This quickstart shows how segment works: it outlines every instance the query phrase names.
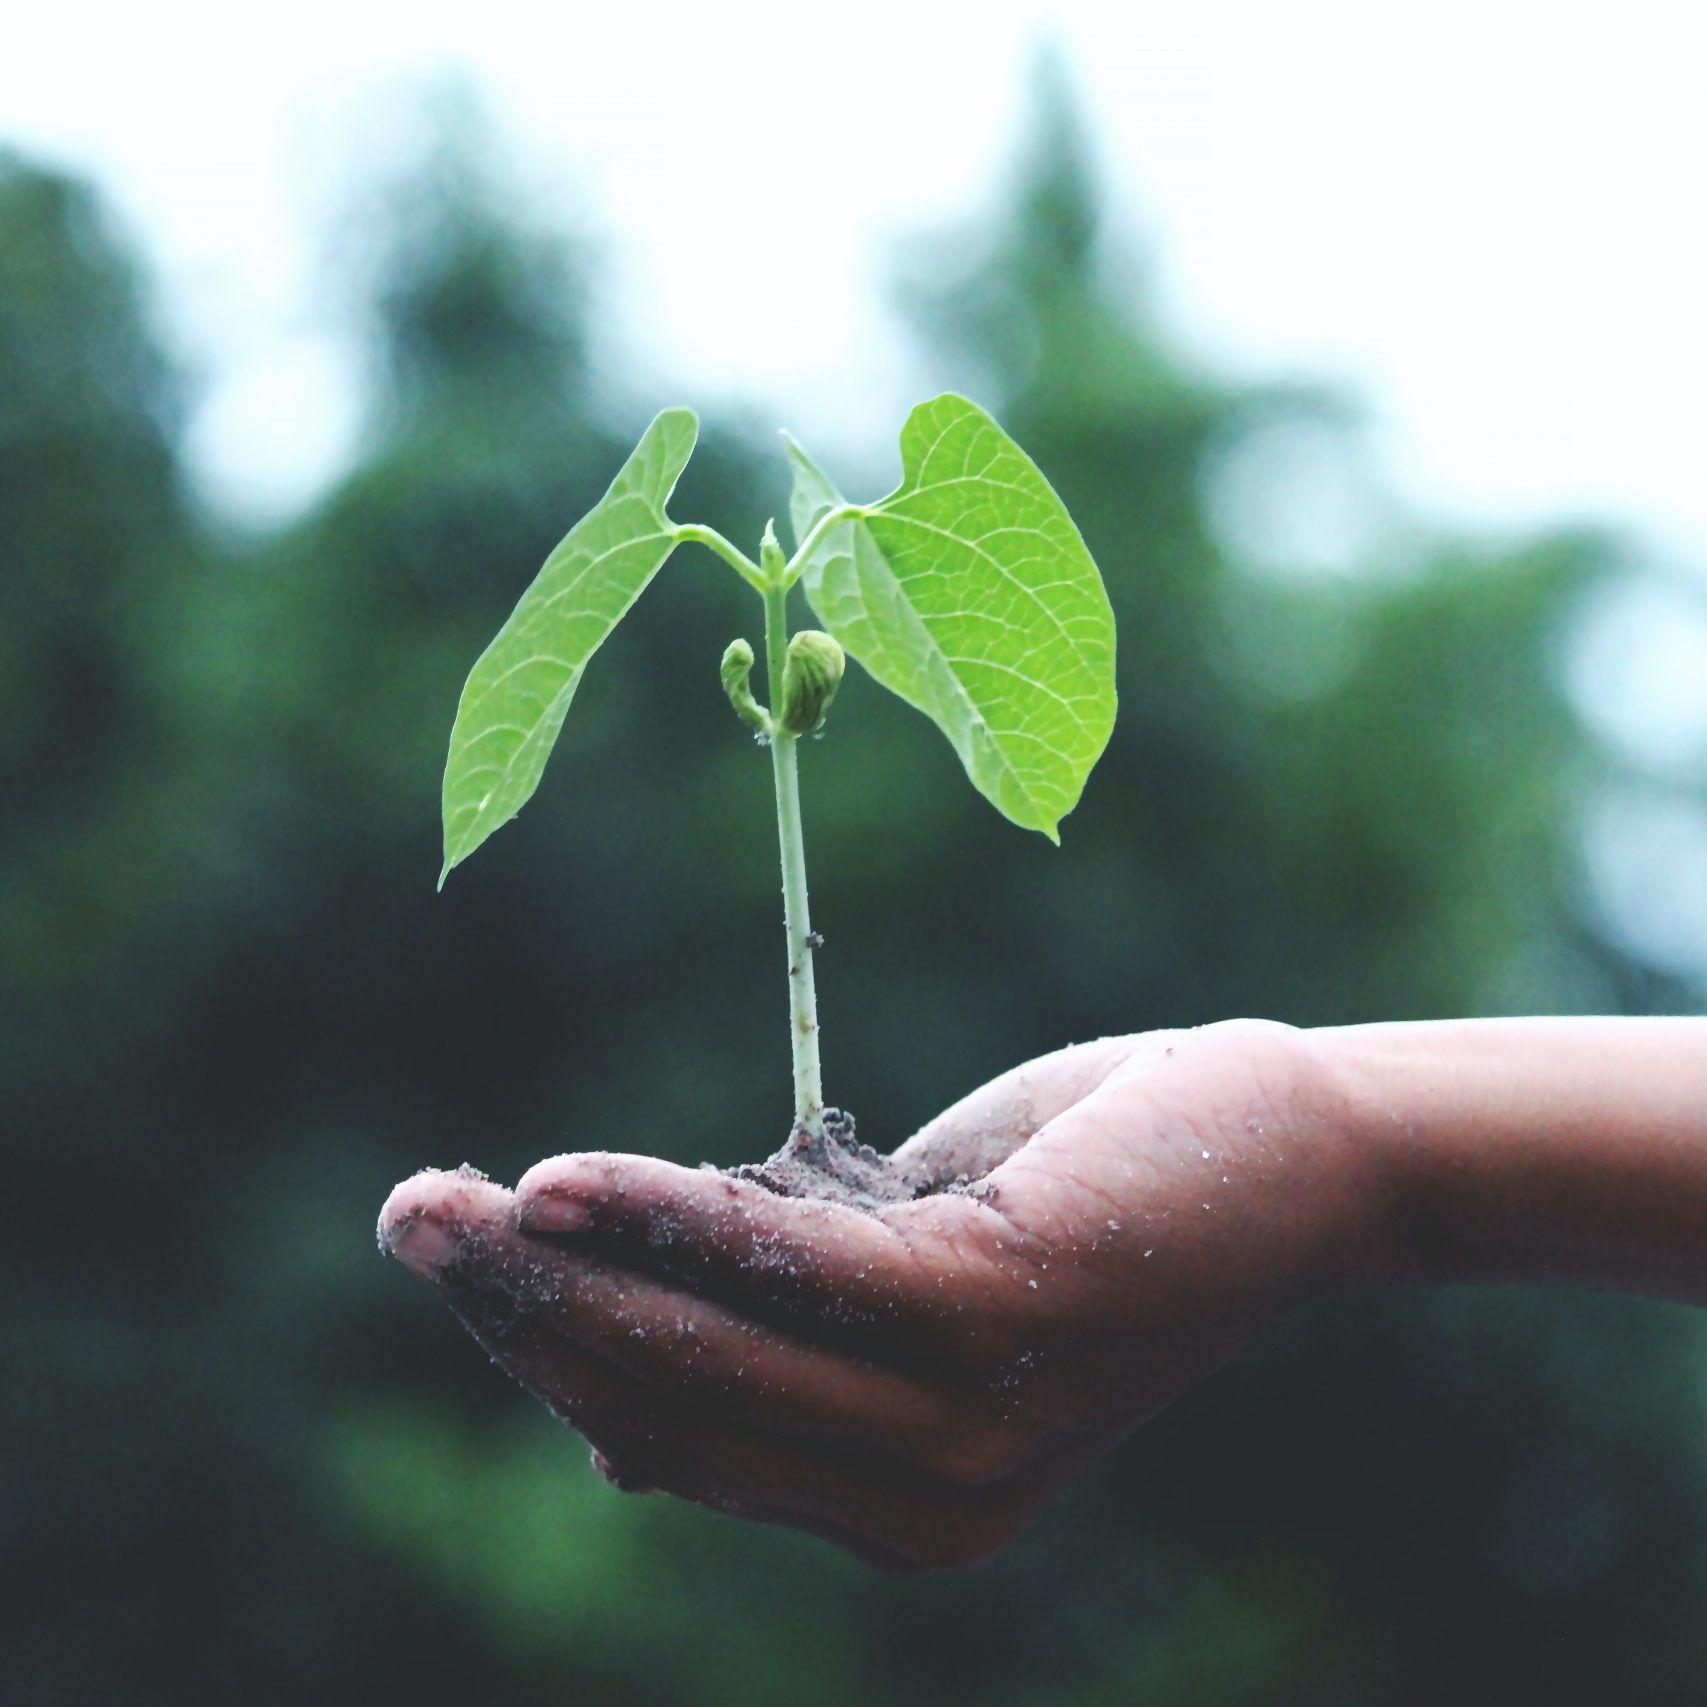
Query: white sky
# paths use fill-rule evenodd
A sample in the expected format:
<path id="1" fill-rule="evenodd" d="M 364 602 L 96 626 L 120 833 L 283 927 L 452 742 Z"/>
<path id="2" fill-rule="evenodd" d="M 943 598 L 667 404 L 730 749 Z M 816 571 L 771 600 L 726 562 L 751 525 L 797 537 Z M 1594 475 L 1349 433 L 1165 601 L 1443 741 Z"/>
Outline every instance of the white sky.
<path id="1" fill-rule="evenodd" d="M 1347 380 L 1374 408 L 1380 452 L 1398 488 L 1429 506 L 1486 526 L 1584 514 L 1624 518 L 1685 559 L 1707 564 L 1706 108 L 1701 75 L 1707 20 L 1696 0 L 1625 0 L 1619 7 L 1451 0 L 1402 9 L 1341 0 L 1177 0 L 1175 5 L 1064 3 L 789 5 L 388 5 L 302 0 L 287 8 L 67 4 L 10 14 L 0 64 L 0 138 L 96 171 L 139 227 L 171 286 L 178 332 L 211 381 L 193 448 L 213 495 L 255 515 L 287 509 L 333 469 L 351 426 L 346 360 L 313 303 L 313 235 L 399 83 L 456 65 L 472 69 L 508 125 L 609 236 L 632 351 L 696 395 L 757 395 L 801 431 L 890 433 L 904 397 L 905 366 L 878 307 L 886 244 L 977 209 L 1012 142 L 1034 42 L 1046 32 L 1061 40 L 1089 98 L 1116 190 L 1154 246 L 1168 315 L 1193 346 L 1225 369 Z M 751 187 L 738 235 L 705 231 L 701 208 L 729 209 L 731 180 Z"/>

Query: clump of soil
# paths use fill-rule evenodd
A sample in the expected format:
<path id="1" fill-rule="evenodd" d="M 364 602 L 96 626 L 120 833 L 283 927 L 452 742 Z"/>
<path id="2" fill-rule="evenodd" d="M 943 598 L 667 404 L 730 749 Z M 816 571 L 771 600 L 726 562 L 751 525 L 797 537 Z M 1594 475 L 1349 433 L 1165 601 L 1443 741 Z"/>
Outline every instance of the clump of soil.
<path id="1" fill-rule="evenodd" d="M 780 1196 L 832 1202 L 873 1213 L 883 1208 L 943 1192 L 978 1192 L 979 1186 L 963 1175 L 947 1182 L 908 1168 L 856 1139 L 854 1118 L 843 1109 L 825 1108 L 822 1138 L 796 1127 L 784 1144 L 762 1163 L 749 1163 L 725 1171 L 729 1176 L 755 1183 Z"/>
<path id="2" fill-rule="evenodd" d="M 825 1108 L 823 1137 L 816 1137 L 797 1126 L 782 1146 L 763 1162 L 744 1164 L 728 1171 L 732 1177 L 756 1183 L 779 1196 L 827 1200 L 870 1211 L 918 1196 L 917 1185 L 893 1159 L 856 1140 L 854 1118 L 841 1109 Z"/>

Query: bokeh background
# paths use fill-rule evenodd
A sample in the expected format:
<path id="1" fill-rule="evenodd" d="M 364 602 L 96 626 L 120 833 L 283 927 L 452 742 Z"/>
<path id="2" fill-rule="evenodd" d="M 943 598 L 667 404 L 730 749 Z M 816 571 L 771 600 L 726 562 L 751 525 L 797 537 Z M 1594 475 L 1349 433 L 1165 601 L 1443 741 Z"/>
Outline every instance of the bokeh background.
<path id="1" fill-rule="evenodd" d="M 543 1153 L 603 1145 L 727 1163 L 768 1151 L 788 1124 L 782 954 L 768 775 L 718 693 L 722 644 L 755 626 L 750 594 L 710 558 L 676 558 L 592 668 L 537 801 L 436 897 L 438 771 L 460 681 L 549 547 L 602 490 L 653 407 L 700 402 L 707 429 L 675 508 L 748 543 L 787 504 L 767 406 L 706 398 L 626 357 L 605 316 L 622 215 L 542 220 L 532 159 L 466 81 L 380 102 L 323 229 L 325 278 L 360 360 L 361 408 L 344 463 L 306 502 L 263 522 L 212 500 L 186 449 L 201 384 L 142 228 L 86 173 L 19 145 L 0 155 L 0 1074 L 10 1184 L 0 1410 L 0 1670 L 18 1703 L 1092 1703 L 1700 1702 L 1707 1694 L 1707 1325 L 1685 1309 L 1596 1296 L 1473 1290 L 1353 1301 L 1287 1324 L 1145 1431 L 1004 1559 L 957 1578 L 880 1580 L 810 1541 L 606 1489 L 577 1441 L 507 1383 L 418 1284 L 374 1255 L 372 1220 L 389 1185 L 421 1164 L 472 1161 L 509 1180 Z M 1625 522 L 1470 529 L 1384 487 L 1356 392 L 1303 379 L 1237 379 L 1183 347 L 1158 310 L 1137 212 L 1105 189 L 1099 115 L 1065 54 L 1042 54 L 988 196 L 885 251 L 887 355 L 915 396 L 951 384 L 992 406 L 1058 485 L 1105 572 L 1121 626 L 1119 727 L 1058 852 L 995 817 L 930 727 L 854 673 L 804 776 L 830 1092 L 887 1144 L 986 1076 L 1074 1038 L 1253 1013 L 1304 1024 L 1460 1014 L 1699 1011 L 1707 994 L 1707 576 Z M 692 263 L 779 267 L 733 186 Z M 854 403 L 863 431 L 821 448 L 846 489 L 876 494 L 895 464 Z"/>

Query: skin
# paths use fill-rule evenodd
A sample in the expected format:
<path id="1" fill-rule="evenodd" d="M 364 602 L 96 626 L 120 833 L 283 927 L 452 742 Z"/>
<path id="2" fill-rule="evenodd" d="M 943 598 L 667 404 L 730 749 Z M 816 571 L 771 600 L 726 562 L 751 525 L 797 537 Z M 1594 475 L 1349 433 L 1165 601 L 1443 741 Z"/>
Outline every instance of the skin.
<path id="1" fill-rule="evenodd" d="M 491 1355 L 593 1443 L 595 1463 L 618 1488 L 667 1491 L 714 1508 L 819 1534 L 884 1570 L 970 1566 L 1006 1546 L 1071 1479 L 1283 1313 L 1338 1292 L 1386 1283 L 1562 1282 L 1707 1302 L 1707 1019 L 1491 1021 L 1300 1030 L 1253 1020 L 1083 1044 L 1014 1069 L 950 1108 L 901 1148 L 900 1158 L 942 1180 L 970 1174 L 979 1188 L 923 1198 L 877 1212 L 776 1197 L 758 1186 L 639 1155 L 581 1152 L 538 1163 L 511 1192 L 468 1171 L 419 1174 L 393 1191 L 379 1220 L 382 1245 L 435 1287 Z"/>

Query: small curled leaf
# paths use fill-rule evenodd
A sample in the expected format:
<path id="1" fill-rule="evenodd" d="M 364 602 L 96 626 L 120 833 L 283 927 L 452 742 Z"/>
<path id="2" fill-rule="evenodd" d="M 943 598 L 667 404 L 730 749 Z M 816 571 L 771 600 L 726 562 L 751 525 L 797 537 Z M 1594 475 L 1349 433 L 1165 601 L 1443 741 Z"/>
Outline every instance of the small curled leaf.
<path id="1" fill-rule="evenodd" d="M 730 642 L 721 660 L 720 673 L 723 688 L 737 714 L 761 734 L 769 734 L 770 722 L 765 712 L 756 702 L 750 690 L 749 679 L 755 660 L 751 645 L 742 638 Z"/>
<path id="2" fill-rule="evenodd" d="M 793 735 L 806 735 L 820 728 L 845 671 L 845 654 L 840 644 L 828 634 L 818 630 L 800 630 L 788 641 L 783 674 L 783 703 L 780 719 L 783 728 Z"/>

